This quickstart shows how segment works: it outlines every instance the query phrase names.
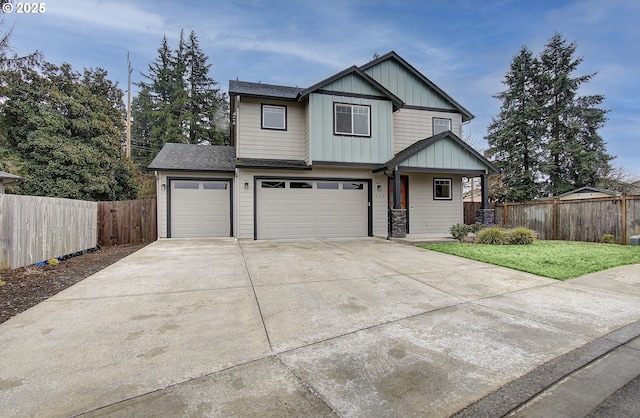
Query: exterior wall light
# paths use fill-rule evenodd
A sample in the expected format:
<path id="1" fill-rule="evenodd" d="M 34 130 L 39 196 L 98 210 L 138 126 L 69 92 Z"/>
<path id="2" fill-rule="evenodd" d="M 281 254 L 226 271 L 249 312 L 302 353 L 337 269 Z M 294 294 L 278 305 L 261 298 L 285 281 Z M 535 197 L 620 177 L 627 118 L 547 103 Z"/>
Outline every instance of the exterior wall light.
<path id="1" fill-rule="evenodd" d="M 247 182 L 244 183 L 244 188 L 247 189 L 249 189 L 249 183 Z"/>
<path id="2" fill-rule="evenodd" d="M 166 187 L 166 186 L 165 184 L 161 184 L 161 191 L 165 191 Z"/>

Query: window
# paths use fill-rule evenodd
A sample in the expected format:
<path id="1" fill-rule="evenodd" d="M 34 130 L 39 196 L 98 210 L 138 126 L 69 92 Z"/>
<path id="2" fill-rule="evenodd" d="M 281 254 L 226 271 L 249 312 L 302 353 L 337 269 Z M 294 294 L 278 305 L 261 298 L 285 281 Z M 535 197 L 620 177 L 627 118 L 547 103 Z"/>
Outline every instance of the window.
<path id="1" fill-rule="evenodd" d="M 262 129 L 286 130 L 286 106 L 262 105 Z"/>
<path id="2" fill-rule="evenodd" d="M 317 184 L 317 188 L 320 189 L 332 189 L 330 190 L 338 189 L 339 187 L 339 183 L 335 182 L 318 182 Z"/>
<path id="3" fill-rule="evenodd" d="M 204 185 L 204 189 L 207 190 L 226 190 L 227 188 L 227 184 L 225 183 L 215 183 L 205 182 Z"/>
<path id="4" fill-rule="evenodd" d="M 452 200 L 452 179 L 439 179 L 435 178 L 434 181 L 434 200 Z"/>
<path id="5" fill-rule="evenodd" d="M 290 182 L 290 188 L 293 189 L 311 189 L 313 186 L 311 182 L 297 182 L 294 181 Z"/>
<path id="6" fill-rule="evenodd" d="M 343 183 L 343 190 L 363 190 L 364 188 L 364 184 L 362 183 Z"/>
<path id="7" fill-rule="evenodd" d="M 335 103 L 334 108 L 335 112 L 334 116 L 335 126 L 334 125 L 335 134 L 340 135 L 370 136 L 370 107 L 366 106 L 345 104 L 341 104 Z"/>
<path id="8" fill-rule="evenodd" d="M 281 181 L 264 181 L 261 183 L 261 187 L 264 188 L 285 188 L 285 182 Z"/>
<path id="9" fill-rule="evenodd" d="M 197 182 L 192 182 L 181 181 L 174 183 L 174 188 L 177 189 L 199 189 L 199 183 Z"/>
<path id="10" fill-rule="evenodd" d="M 439 134 L 439 133 L 452 130 L 451 129 L 451 119 L 437 118 L 433 118 L 433 135 Z"/>

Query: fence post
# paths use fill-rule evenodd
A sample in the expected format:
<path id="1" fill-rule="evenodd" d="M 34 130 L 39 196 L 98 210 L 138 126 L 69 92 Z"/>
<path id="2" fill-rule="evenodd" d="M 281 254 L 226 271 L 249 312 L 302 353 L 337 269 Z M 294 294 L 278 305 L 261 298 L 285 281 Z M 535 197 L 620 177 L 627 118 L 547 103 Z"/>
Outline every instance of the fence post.
<path id="1" fill-rule="evenodd" d="M 505 226 L 508 226 L 509 224 L 509 210 L 508 212 L 509 205 L 505 202 L 504 204 L 503 202 L 504 210 L 504 222 Z"/>
<path id="2" fill-rule="evenodd" d="M 628 244 L 627 239 L 627 203 L 626 194 L 623 194 L 621 198 L 622 204 L 622 244 L 624 245 Z"/>
<path id="3" fill-rule="evenodd" d="M 553 212 L 552 210 L 553 216 L 553 240 L 558 240 L 558 200 L 554 198 L 553 203 Z"/>

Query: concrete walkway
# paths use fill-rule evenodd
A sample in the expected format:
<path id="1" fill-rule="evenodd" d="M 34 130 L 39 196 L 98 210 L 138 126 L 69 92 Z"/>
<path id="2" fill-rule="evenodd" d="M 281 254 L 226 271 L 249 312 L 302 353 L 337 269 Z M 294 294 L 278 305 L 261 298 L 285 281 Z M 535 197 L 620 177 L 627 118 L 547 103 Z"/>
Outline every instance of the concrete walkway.
<path id="1" fill-rule="evenodd" d="M 640 319 L 640 265 L 628 266 L 562 282 L 374 238 L 368 239 L 284 241 L 186 240 L 160 240 L 0 325 L 0 417 L 133 416 L 339 416 L 343 417 L 404 416 L 449 417 L 544 364 Z"/>

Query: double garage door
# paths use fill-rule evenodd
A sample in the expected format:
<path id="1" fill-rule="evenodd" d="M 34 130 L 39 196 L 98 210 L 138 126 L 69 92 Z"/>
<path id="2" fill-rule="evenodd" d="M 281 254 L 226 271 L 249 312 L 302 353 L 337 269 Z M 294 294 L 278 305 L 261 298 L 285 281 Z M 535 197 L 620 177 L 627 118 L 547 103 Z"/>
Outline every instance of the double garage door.
<path id="1" fill-rule="evenodd" d="M 261 179 L 256 182 L 256 239 L 297 238 L 359 237 L 369 235 L 369 185 L 366 181 L 308 179 Z"/>
<path id="2" fill-rule="evenodd" d="M 188 179 L 184 180 L 173 180 L 169 183 L 171 188 L 170 207 L 170 236 L 174 238 L 220 237 L 231 237 L 231 181 Z"/>

